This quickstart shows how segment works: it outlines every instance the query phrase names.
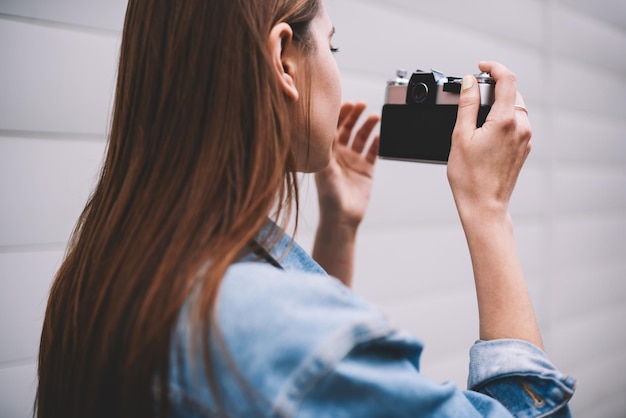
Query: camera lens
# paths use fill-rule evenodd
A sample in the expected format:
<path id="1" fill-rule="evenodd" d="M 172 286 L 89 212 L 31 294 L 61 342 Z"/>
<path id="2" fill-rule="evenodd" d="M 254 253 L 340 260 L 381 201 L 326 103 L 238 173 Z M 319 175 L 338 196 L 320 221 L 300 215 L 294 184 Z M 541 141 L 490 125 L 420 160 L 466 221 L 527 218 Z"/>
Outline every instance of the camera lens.
<path id="1" fill-rule="evenodd" d="M 429 91 L 428 87 L 425 83 L 421 82 L 414 85 L 412 93 L 413 93 L 413 98 L 415 103 L 421 103 L 425 101 L 427 99 Z"/>

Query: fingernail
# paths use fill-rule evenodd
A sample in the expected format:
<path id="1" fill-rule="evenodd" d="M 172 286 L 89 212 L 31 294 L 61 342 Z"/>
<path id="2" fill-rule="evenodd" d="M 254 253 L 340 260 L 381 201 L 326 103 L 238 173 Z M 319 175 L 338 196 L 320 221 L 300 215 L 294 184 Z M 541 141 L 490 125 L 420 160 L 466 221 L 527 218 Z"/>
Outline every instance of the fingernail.
<path id="1" fill-rule="evenodd" d="M 466 90 L 472 87 L 474 82 L 474 77 L 470 75 L 467 75 L 463 77 L 462 84 L 462 90 Z"/>

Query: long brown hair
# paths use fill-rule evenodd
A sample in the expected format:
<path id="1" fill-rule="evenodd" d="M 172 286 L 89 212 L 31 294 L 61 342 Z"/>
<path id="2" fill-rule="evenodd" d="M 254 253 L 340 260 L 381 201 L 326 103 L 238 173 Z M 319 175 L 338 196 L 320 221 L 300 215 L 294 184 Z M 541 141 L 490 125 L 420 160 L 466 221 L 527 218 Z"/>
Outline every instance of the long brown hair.
<path id="1" fill-rule="evenodd" d="M 153 383 L 156 375 L 166 381 L 171 332 L 181 308 L 192 289 L 199 290 L 195 308 L 203 335 L 208 336 L 214 303 L 224 273 L 253 239 L 274 207 L 278 214 L 288 212 L 298 193 L 292 142 L 293 122 L 288 119 L 288 105 L 273 72 L 267 44 L 268 33 L 277 22 L 288 22 L 294 30 L 294 42 L 310 45 L 309 24 L 319 10 L 320 0 L 129 0 L 125 22 L 109 145 L 99 181 L 79 220 L 68 247 L 67 254 L 52 286 L 41 338 L 39 358 L 39 381 L 35 409 L 37 417 L 137 417 L 154 415 Z M 196 274 L 209 259 L 209 267 L 203 275 Z"/>

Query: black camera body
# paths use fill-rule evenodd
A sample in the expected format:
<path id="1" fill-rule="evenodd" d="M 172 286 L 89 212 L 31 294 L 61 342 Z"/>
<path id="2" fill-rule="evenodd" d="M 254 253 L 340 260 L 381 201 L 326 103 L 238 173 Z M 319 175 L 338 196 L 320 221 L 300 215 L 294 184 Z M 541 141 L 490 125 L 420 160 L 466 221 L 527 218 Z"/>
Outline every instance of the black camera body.
<path id="1" fill-rule="evenodd" d="M 457 115 L 459 96 L 461 89 L 462 77 L 447 77 L 435 70 L 427 72 L 418 70 L 413 73 L 410 79 L 406 79 L 407 71 L 398 70 L 396 79 L 388 82 L 385 101 L 382 113 L 379 154 L 381 158 L 445 164 L 448 160 L 451 146 L 451 139 Z M 479 85 L 481 101 L 477 122 L 477 128 L 484 123 L 494 101 L 495 81 L 487 72 L 475 75 Z"/>

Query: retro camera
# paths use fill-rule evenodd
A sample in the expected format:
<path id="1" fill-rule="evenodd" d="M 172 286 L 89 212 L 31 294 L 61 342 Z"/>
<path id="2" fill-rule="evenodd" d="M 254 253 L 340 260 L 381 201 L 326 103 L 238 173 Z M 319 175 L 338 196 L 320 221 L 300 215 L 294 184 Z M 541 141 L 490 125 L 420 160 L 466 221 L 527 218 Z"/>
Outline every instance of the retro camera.
<path id="1" fill-rule="evenodd" d="M 462 80 L 462 77 L 447 77 L 441 72 L 434 70 L 428 72 L 419 70 L 415 71 L 408 80 L 406 70 L 397 70 L 397 78 L 387 83 L 385 103 L 383 107 L 381 125 L 379 156 L 388 159 L 415 161 L 446 164 L 450 153 L 452 133 L 455 125 Z M 480 73 L 475 76 L 479 84 L 481 102 L 477 120 L 477 127 L 482 126 L 494 101 L 495 80 L 487 73 Z"/>

